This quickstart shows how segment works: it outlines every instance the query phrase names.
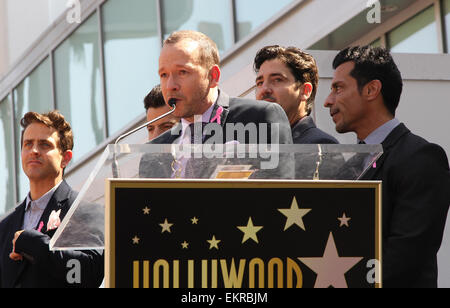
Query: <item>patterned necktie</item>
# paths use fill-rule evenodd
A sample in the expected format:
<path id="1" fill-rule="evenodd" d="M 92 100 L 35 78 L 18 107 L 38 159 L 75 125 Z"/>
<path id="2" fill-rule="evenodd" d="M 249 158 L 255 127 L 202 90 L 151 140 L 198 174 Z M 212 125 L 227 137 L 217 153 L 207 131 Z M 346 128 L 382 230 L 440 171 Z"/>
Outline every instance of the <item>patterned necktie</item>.
<path id="1" fill-rule="evenodd" d="M 202 144 L 205 138 L 203 134 L 204 127 L 209 123 L 202 122 L 202 125 L 199 125 L 199 123 L 190 123 L 189 127 L 191 138 L 190 140 L 191 144 Z M 187 162 L 186 165 L 185 174 L 185 178 L 198 178 L 200 171 L 202 162 L 201 159 L 190 158 Z"/>
<path id="2" fill-rule="evenodd" d="M 202 126 L 201 124 L 200 126 L 198 122 L 197 124 L 193 123 L 189 124 L 189 128 L 191 137 L 190 142 L 191 140 L 191 144 L 202 144 L 204 140 L 204 136 L 203 133 L 205 126 L 209 123 L 202 122 Z"/>

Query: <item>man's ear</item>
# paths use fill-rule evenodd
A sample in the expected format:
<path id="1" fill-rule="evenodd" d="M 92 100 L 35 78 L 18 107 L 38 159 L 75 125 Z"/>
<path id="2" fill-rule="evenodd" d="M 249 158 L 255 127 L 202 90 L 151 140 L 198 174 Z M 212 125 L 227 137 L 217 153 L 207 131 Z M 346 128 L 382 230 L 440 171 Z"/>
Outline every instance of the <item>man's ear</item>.
<path id="1" fill-rule="evenodd" d="M 309 82 L 307 82 L 302 85 L 301 96 L 302 101 L 308 101 L 312 94 L 313 90 L 313 85 Z"/>
<path id="2" fill-rule="evenodd" d="M 219 84 L 221 73 L 220 68 L 216 65 L 214 65 L 210 70 L 209 74 L 210 82 L 210 88 L 214 88 L 218 86 Z"/>
<path id="3" fill-rule="evenodd" d="M 363 94 L 366 98 L 368 101 L 372 101 L 376 99 L 380 94 L 381 96 L 382 84 L 380 80 L 372 80 L 364 86 Z"/>
<path id="4" fill-rule="evenodd" d="M 73 156 L 73 152 L 70 150 L 68 150 L 62 154 L 62 159 L 61 166 L 62 168 L 66 168 L 70 162 Z"/>

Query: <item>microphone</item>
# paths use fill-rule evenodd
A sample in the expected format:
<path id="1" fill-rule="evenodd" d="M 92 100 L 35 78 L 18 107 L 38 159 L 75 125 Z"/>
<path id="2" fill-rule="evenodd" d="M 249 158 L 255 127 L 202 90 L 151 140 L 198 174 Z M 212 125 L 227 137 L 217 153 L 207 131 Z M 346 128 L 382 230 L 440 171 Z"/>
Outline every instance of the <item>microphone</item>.
<path id="1" fill-rule="evenodd" d="M 171 98 L 170 100 L 169 98 L 168 105 L 173 109 L 168 112 L 154 119 L 149 121 L 134 129 L 118 137 L 115 141 L 114 146 L 117 146 L 118 142 L 130 135 L 147 126 L 173 113 L 176 109 L 176 105 L 177 101 L 175 98 Z M 118 163 L 116 157 L 116 153 L 114 150 L 113 155 L 113 161 L 112 166 L 113 178 L 119 178 L 119 172 Z"/>

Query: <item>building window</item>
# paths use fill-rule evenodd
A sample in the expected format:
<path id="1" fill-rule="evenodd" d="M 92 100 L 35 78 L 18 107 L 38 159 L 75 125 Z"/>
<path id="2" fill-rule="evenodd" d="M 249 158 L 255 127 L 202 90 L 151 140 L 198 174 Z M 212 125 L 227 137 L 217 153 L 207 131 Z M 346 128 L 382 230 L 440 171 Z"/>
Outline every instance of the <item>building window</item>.
<path id="1" fill-rule="evenodd" d="M 289 4 L 293 2 L 292 0 L 279 0 L 275 1 L 271 0 L 235 0 L 235 5 L 237 28 L 237 40 L 241 40 L 249 34 L 258 27 L 268 20 L 279 11 L 285 7 Z"/>
<path id="2" fill-rule="evenodd" d="M 109 0 L 103 5 L 102 10 L 104 38 L 105 73 L 106 80 L 107 102 L 108 130 L 111 136 L 140 115 L 145 115 L 143 99 L 153 86 L 159 83 L 157 60 L 159 56 L 160 46 L 160 41 L 158 33 L 157 12 L 156 0 L 135 0 L 131 1 L 115 0 Z"/>
<path id="3" fill-rule="evenodd" d="M 20 145 L 22 127 L 21 129 L 20 121 L 24 114 L 30 111 L 41 113 L 46 113 L 54 109 L 53 107 L 51 79 L 51 67 L 49 58 L 46 58 L 33 72 L 20 83 L 14 91 L 14 111 L 16 138 L 15 142 L 16 148 L 16 161 L 18 173 L 17 175 L 18 185 L 18 198 L 19 200 L 25 197 L 29 190 L 28 180 L 21 167 L 21 143 Z"/>
<path id="4" fill-rule="evenodd" d="M 370 46 L 375 47 L 382 47 L 381 39 L 378 39 L 369 44 Z"/>
<path id="5" fill-rule="evenodd" d="M 216 42 L 219 50 L 222 53 L 230 48 L 234 44 L 232 32 L 232 12 L 231 1 L 217 0 L 186 0 L 182 1 L 178 0 L 162 0 L 163 33 L 165 38 L 173 32 L 177 30 L 197 30 L 207 35 Z"/>
<path id="6" fill-rule="evenodd" d="M 437 27 L 434 10 L 434 5 L 409 20 L 387 34 L 389 48 L 392 52 L 403 53 L 439 53 L 439 48 Z"/>
<path id="7" fill-rule="evenodd" d="M 445 0 L 444 3 L 444 20 L 446 28 L 445 33 L 446 31 L 446 38 L 447 48 L 447 52 L 450 53 L 450 0 Z"/>
<path id="8" fill-rule="evenodd" d="M 72 162 L 76 162 L 81 157 L 91 151 L 105 139 L 104 133 L 105 125 L 100 67 L 99 63 L 100 59 L 99 47 L 98 16 L 95 14 L 88 19 L 69 37 L 54 51 L 56 98 L 56 106 L 71 124 L 74 135 L 74 156 Z"/>
<path id="9" fill-rule="evenodd" d="M 0 195 L 0 216 L 4 213 L 15 206 L 14 185 L 14 157 L 13 144 L 14 144 L 12 128 L 12 103 L 11 96 L 7 96 L 4 100 L 0 101 L 0 148 L 2 149 L 0 152 L 0 191 L 2 192 Z"/>

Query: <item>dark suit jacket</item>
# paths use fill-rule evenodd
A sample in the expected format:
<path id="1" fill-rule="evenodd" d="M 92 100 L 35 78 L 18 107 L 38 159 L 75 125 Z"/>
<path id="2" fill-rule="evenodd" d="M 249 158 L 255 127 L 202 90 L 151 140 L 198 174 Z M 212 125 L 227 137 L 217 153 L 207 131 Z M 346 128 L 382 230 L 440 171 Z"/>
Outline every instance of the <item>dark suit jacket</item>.
<path id="1" fill-rule="evenodd" d="M 219 96 L 212 113 L 211 118 L 215 116 L 219 107 L 223 107 L 220 124 L 212 123 L 212 127 L 217 129 L 212 129 L 210 135 L 207 131 L 204 143 L 209 143 L 224 144 L 231 141 L 237 141 L 241 144 L 257 144 L 261 143 L 266 144 L 274 143 L 279 144 L 292 144 L 292 140 L 291 129 L 286 115 L 284 111 L 279 105 L 263 101 L 259 101 L 239 98 L 231 98 L 221 90 Z M 144 156 L 140 164 L 140 176 L 144 178 L 158 178 L 171 177 L 172 172 L 170 165 L 173 159 L 168 153 L 167 155 L 160 155 Z M 284 164 L 273 172 L 264 170 L 259 172 L 260 177 L 264 178 L 273 176 L 277 178 L 282 177 L 293 178 L 293 158 L 280 157 L 280 164 Z M 150 142 L 150 144 L 173 144 L 182 132 L 181 123 Z M 202 175 L 198 178 L 208 178 L 214 170 L 217 162 L 217 159 L 214 164 L 208 164 L 208 159 L 203 159 Z M 253 137 L 246 133 L 241 134 L 236 131 L 239 126 L 248 128 L 255 127 L 258 135 Z M 275 136 L 271 136 L 271 130 L 275 123 L 279 125 L 279 134 L 277 130 Z M 234 164 L 246 164 L 250 162 L 242 160 Z M 220 132 L 220 136 L 215 135 L 216 132 Z M 240 129 L 241 133 L 246 130 Z M 290 162 L 291 166 L 287 167 Z"/>
<path id="2" fill-rule="evenodd" d="M 404 124 L 400 124 L 391 133 L 382 144 L 384 152 L 377 163 L 377 167 L 369 170 L 361 179 L 366 180 L 382 180 L 383 252 L 383 287 L 437 287 L 437 253 L 441 244 L 450 201 L 450 176 L 448 160 L 444 150 L 439 146 L 428 142 L 422 138 L 411 133 Z"/>
<path id="3" fill-rule="evenodd" d="M 26 203 L 24 202 L 14 209 L 0 223 L 0 288 L 22 287 L 26 288 L 67 287 L 100 287 L 104 274 L 104 259 L 102 254 L 96 251 L 57 251 L 53 252 L 49 250 L 49 241 L 56 230 L 47 232 L 46 225 L 53 210 L 57 211 L 61 209 L 60 217 L 62 221 L 75 200 L 77 195 L 64 180 L 50 200 L 40 220 L 45 223 L 41 233 L 35 230 L 27 230 L 23 232 L 16 242 L 16 252 L 25 254 L 24 261 L 13 261 L 8 257 L 12 250 L 12 242 L 15 232 L 22 230 Z M 73 258 L 81 262 L 81 284 L 69 284 L 66 278 L 67 274 L 74 266 L 67 268 L 67 262 Z"/>
<path id="4" fill-rule="evenodd" d="M 340 144 L 336 139 L 317 128 L 311 116 L 306 116 L 296 123 L 292 128 L 293 144 Z M 317 163 L 320 159 L 318 155 L 313 154 L 309 155 L 303 154 L 295 154 L 295 173 L 296 179 L 302 179 L 313 180 L 315 172 L 317 168 Z M 333 179 L 337 169 L 344 164 L 344 157 L 340 154 L 333 154 L 327 153 L 326 163 L 322 163 L 319 168 L 319 178 L 323 180 L 329 180 Z"/>
<path id="5" fill-rule="evenodd" d="M 339 144 L 338 140 L 321 130 L 317 128 L 311 116 L 306 116 L 295 124 L 292 128 L 292 135 L 294 144 Z"/>

